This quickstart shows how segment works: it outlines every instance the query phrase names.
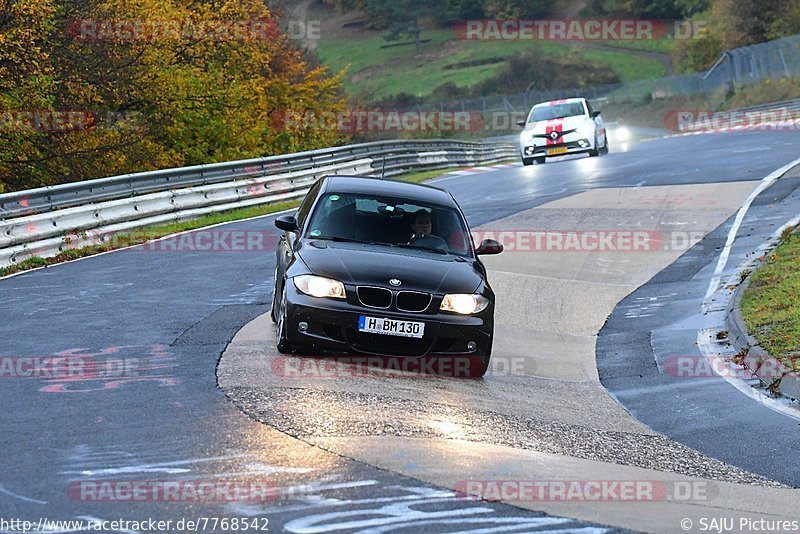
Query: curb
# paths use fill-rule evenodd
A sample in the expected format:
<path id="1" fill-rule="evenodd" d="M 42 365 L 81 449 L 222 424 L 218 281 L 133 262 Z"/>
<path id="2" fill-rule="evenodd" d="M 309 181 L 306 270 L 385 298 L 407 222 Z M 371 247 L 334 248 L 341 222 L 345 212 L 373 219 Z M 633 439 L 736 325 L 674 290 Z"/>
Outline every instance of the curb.
<path id="1" fill-rule="evenodd" d="M 731 305 L 725 318 L 724 323 L 728 333 L 728 340 L 731 346 L 737 354 L 746 356 L 742 362 L 745 369 L 757 379 L 762 387 L 796 401 L 800 403 L 800 378 L 795 374 L 789 374 L 784 365 L 765 350 L 759 346 L 757 340 L 748 331 L 740 307 L 741 301 L 746 290 L 750 283 L 749 276 L 735 288 L 731 301 Z M 773 376 L 761 376 L 761 369 L 774 370 L 780 370 L 778 374 L 782 378 L 778 379 Z M 759 261 L 759 267 L 764 259 L 777 247 L 777 243 Z"/>

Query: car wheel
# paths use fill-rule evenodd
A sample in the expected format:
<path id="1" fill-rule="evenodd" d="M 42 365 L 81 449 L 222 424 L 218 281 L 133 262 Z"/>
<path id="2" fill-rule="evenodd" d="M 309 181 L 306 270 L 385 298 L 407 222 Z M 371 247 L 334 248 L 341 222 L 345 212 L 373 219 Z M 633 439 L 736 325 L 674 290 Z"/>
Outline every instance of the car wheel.
<path id="1" fill-rule="evenodd" d="M 534 158 L 524 158 L 523 157 L 522 162 L 524 166 L 529 166 L 533 164 L 534 162 Z"/>
<path id="2" fill-rule="evenodd" d="M 478 364 L 474 366 L 470 366 L 470 371 L 469 376 L 472 378 L 479 378 L 484 376 L 487 371 L 489 367 L 491 357 L 492 347 L 492 340 L 490 340 L 489 346 L 486 353 Z"/>
<path id="3" fill-rule="evenodd" d="M 534 158 L 537 164 L 544 164 L 546 160 L 547 159 L 543 156 L 538 157 Z"/>
<path id="4" fill-rule="evenodd" d="M 605 155 L 609 153 L 609 148 L 608 137 L 606 137 L 604 146 L 600 150 L 600 154 Z"/>
<path id="5" fill-rule="evenodd" d="M 597 157 L 600 153 L 598 147 L 598 143 L 596 135 L 595 134 L 594 143 L 594 148 L 589 151 L 589 155 L 592 157 Z"/>
<path id="6" fill-rule="evenodd" d="M 286 300 L 285 287 L 282 293 L 280 309 L 278 311 L 276 327 L 276 346 L 279 352 L 286 354 L 290 354 L 292 351 L 292 347 L 286 336 Z"/>

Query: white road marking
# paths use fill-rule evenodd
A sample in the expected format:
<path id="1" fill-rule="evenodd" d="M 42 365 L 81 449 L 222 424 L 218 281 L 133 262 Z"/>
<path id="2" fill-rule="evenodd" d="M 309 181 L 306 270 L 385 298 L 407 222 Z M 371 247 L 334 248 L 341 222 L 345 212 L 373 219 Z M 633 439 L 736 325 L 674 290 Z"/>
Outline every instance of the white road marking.
<path id="1" fill-rule="evenodd" d="M 98 476 L 128 474 L 139 473 L 154 473 L 158 472 L 172 474 L 176 474 L 190 472 L 191 469 L 172 467 L 174 466 L 189 465 L 199 463 L 229 460 L 237 458 L 244 458 L 251 457 L 251 455 L 238 455 L 211 457 L 149 464 L 144 464 L 102 469 L 77 471 L 63 471 L 62 474 L 75 474 L 85 476 Z"/>
<path id="2" fill-rule="evenodd" d="M 23 501 L 28 502 L 39 504 L 48 504 L 47 501 L 43 501 L 26 497 L 15 493 L 8 490 L 2 486 L 0 486 L 0 493 L 2 493 L 14 497 Z"/>
<path id="3" fill-rule="evenodd" d="M 800 163 L 799 158 L 769 174 L 750 195 L 740 209 L 731 229 L 702 303 L 702 310 L 706 317 L 706 327 L 698 331 L 697 338 L 697 344 L 699 349 L 714 370 L 721 369 L 729 364 L 715 347 L 715 335 L 721 328 L 720 324 L 712 325 L 709 300 L 719 289 L 722 273 L 726 266 L 732 246 L 742 222 L 750 206 L 757 196 L 784 174 Z M 768 397 L 754 389 L 746 382 L 731 376 L 722 376 L 728 383 L 744 394 L 768 408 L 800 422 L 800 412 L 793 406 L 779 400 Z M 787 228 L 793 227 L 800 223 L 800 215 L 773 233 L 773 238 L 779 236 Z M 715 306 L 726 309 L 727 305 L 717 302 Z"/>
<path id="4" fill-rule="evenodd" d="M 792 168 L 800 163 L 800 157 L 792 162 L 778 169 L 763 179 L 757 188 L 753 191 L 739 210 L 724 247 L 703 302 L 703 312 L 707 311 L 706 300 L 718 289 L 722 272 L 726 266 L 731 248 L 734 242 L 740 226 L 750 206 L 757 196 L 784 174 Z"/>

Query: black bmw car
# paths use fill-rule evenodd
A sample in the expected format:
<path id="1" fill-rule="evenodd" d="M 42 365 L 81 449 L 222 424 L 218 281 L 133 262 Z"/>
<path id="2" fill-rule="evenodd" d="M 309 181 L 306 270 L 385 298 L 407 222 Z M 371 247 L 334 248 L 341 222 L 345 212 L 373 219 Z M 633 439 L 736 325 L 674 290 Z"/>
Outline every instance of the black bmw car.
<path id="1" fill-rule="evenodd" d="M 407 362 L 456 360 L 465 364 L 452 370 L 456 375 L 483 376 L 488 366 L 492 347 L 495 296 L 487 281 L 486 270 L 478 255 L 500 253 L 503 245 L 487 239 L 475 250 L 464 215 L 450 193 L 435 187 L 374 178 L 331 176 L 318 180 L 305 197 L 295 215 L 281 215 L 274 223 L 284 232 L 278 243 L 272 316 L 277 326 L 277 348 L 284 353 L 379 355 Z"/>

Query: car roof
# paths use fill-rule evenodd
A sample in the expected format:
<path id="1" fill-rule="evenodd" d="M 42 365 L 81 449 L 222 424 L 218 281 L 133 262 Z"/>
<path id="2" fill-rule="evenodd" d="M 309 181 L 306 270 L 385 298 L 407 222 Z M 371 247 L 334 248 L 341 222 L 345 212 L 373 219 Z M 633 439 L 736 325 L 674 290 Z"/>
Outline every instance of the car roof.
<path id="1" fill-rule="evenodd" d="M 351 193 L 368 193 L 389 196 L 395 196 L 412 200 L 456 207 L 455 202 L 449 192 L 433 186 L 372 177 L 366 177 L 334 175 L 324 177 L 325 182 L 322 192 Z"/>
<path id="2" fill-rule="evenodd" d="M 578 103 L 582 103 L 587 99 L 580 97 L 575 97 L 577 98 L 572 98 L 556 100 L 539 103 L 532 107 L 549 106 L 559 104 Z"/>

